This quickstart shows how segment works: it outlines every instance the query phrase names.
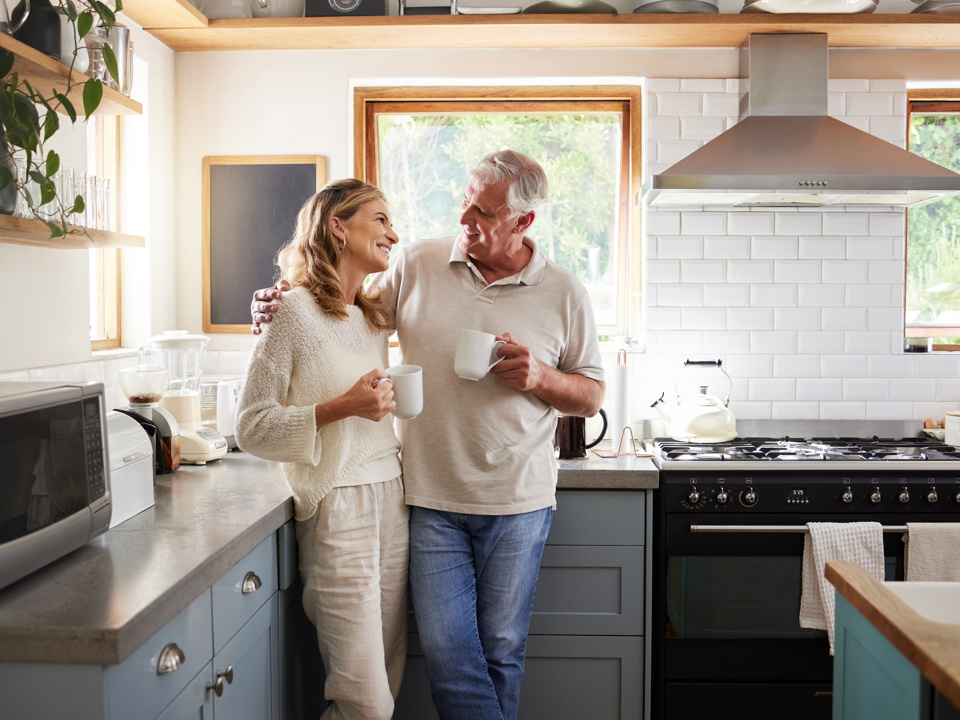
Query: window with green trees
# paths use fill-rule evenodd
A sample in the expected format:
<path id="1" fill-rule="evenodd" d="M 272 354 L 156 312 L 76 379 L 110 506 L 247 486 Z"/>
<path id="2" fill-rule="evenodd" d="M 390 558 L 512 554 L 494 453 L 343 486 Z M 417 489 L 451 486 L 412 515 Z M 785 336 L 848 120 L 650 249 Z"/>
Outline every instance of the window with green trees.
<path id="1" fill-rule="evenodd" d="M 910 209 L 907 213 L 906 286 L 905 310 L 906 330 L 908 335 L 933 338 L 936 349 L 960 349 L 960 197 L 956 196 Z M 910 103 L 909 130 L 909 146 L 911 151 L 956 172 L 960 172 L 960 101 L 946 102 L 915 102 Z"/>
<path id="2" fill-rule="evenodd" d="M 630 169 L 630 103 L 612 100 L 579 101 L 535 100 L 506 101 L 501 99 L 378 103 L 365 136 L 375 143 L 368 156 L 376 157 L 376 166 L 366 174 L 384 190 L 402 243 L 459 233 L 460 209 L 470 167 L 490 151 L 508 147 L 531 156 L 543 166 L 549 181 L 549 204 L 537 218 L 531 233 L 542 253 L 578 276 L 589 291 L 600 334 L 629 335 L 630 264 L 630 189 L 633 181 Z"/>

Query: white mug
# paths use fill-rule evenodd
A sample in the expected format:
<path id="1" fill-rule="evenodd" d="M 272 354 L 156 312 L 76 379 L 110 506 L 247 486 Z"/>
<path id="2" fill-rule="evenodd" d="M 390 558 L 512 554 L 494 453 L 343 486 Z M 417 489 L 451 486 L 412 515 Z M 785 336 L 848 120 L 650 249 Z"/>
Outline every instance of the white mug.
<path id="1" fill-rule="evenodd" d="M 408 420 L 415 418 L 421 413 L 423 405 L 422 370 L 421 366 L 409 365 L 400 365 L 387 368 L 385 372 L 389 377 L 393 387 L 395 407 L 392 413 L 397 419 Z"/>
<path id="2" fill-rule="evenodd" d="M 501 357 L 490 363 L 493 352 L 506 342 L 497 340 L 495 335 L 467 329 L 461 329 L 459 337 L 454 368 L 456 373 L 460 378 L 475 381 L 479 381 L 496 365 L 505 358 Z"/>

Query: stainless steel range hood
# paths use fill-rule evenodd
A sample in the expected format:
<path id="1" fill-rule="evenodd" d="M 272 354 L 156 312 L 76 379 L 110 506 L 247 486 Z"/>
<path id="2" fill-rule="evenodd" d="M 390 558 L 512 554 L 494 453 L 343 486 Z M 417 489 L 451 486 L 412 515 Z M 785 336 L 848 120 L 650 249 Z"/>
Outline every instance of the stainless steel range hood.
<path id="1" fill-rule="evenodd" d="M 728 206 L 815 207 L 845 205 L 911 206 L 960 194 L 960 175 L 828 116 L 828 47 L 826 34 L 755 34 L 749 35 L 740 52 L 741 96 L 741 119 L 736 125 L 674 165 L 645 182 L 640 194 L 647 204 L 658 208 L 682 206 L 724 205 Z"/>

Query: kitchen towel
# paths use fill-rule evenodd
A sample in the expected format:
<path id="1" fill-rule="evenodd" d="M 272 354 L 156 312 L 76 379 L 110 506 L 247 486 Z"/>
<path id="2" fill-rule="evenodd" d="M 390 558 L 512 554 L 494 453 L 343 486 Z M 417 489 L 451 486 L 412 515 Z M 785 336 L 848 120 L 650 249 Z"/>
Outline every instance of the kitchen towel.
<path id="1" fill-rule="evenodd" d="M 902 537 L 905 543 L 906 581 L 960 581 L 960 523 L 907 523 L 907 533 Z"/>
<path id="2" fill-rule="evenodd" d="M 799 623 L 802 628 L 827 629 L 830 655 L 834 654 L 835 589 L 824 577 L 824 565 L 830 561 L 848 561 L 858 563 L 878 580 L 884 581 L 884 560 L 882 526 L 877 522 L 823 523 L 812 522 L 807 524 L 808 531 L 805 535 L 802 563 L 802 581 Z"/>
<path id="3" fill-rule="evenodd" d="M 621 452 L 633 450 L 631 443 L 632 434 L 628 434 L 621 446 L 621 440 L 624 428 L 630 426 L 629 409 L 629 380 L 626 351 L 621 349 L 617 354 L 616 364 L 610 374 L 607 389 L 608 406 L 606 410 L 610 431 L 611 447 L 615 453 L 619 448 Z"/>

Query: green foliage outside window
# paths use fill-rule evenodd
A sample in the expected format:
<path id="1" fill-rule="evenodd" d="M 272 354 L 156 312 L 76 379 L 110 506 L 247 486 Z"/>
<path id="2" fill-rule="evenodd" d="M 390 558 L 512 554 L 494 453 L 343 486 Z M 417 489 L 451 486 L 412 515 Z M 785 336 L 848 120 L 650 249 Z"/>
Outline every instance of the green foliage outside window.
<path id="1" fill-rule="evenodd" d="M 534 157 L 543 167 L 549 180 L 549 206 L 538 216 L 531 234 L 545 255 L 576 274 L 589 290 L 599 325 L 616 323 L 616 305 L 619 187 L 622 130 L 619 115 L 613 113 L 513 114 L 481 114 L 445 115 L 378 115 L 378 181 L 390 204 L 395 227 L 403 243 L 458 233 L 461 202 L 468 178 L 466 170 L 490 152 L 507 147 Z"/>
<path id="2" fill-rule="evenodd" d="M 926 323 L 954 326 L 960 325 L 960 197 L 953 197 L 908 210 L 908 234 L 906 296 L 907 324 Z M 924 114 L 916 113 L 911 116 L 910 147 L 913 152 L 956 172 L 960 172 L 960 114 Z M 960 343 L 960 338 L 934 338 L 936 344 Z"/>

